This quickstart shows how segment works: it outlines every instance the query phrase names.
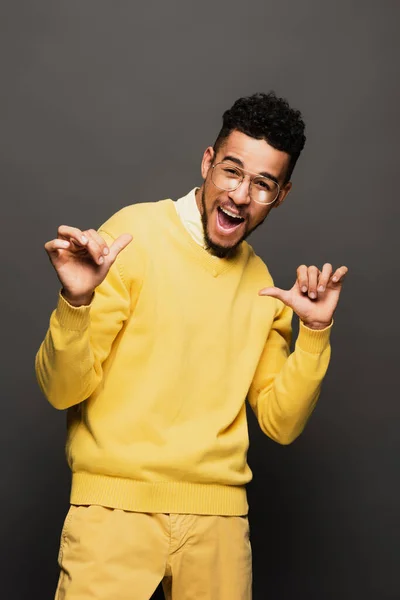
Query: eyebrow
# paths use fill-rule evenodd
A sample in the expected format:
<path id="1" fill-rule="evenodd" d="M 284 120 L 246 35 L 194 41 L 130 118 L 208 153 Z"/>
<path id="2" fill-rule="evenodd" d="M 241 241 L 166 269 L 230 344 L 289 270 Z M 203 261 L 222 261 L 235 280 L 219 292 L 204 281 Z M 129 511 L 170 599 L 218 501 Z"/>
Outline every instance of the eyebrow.
<path id="1" fill-rule="evenodd" d="M 222 162 L 230 160 L 229 161 L 233 162 L 239 166 L 244 170 L 244 164 L 240 159 L 230 155 L 227 155 L 222 158 Z M 257 173 L 259 174 L 253 173 L 255 175 L 260 175 L 264 177 L 266 177 L 270 179 L 279 185 L 278 179 L 276 177 L 269 173 L 264 171 L 265 172 Z"/>

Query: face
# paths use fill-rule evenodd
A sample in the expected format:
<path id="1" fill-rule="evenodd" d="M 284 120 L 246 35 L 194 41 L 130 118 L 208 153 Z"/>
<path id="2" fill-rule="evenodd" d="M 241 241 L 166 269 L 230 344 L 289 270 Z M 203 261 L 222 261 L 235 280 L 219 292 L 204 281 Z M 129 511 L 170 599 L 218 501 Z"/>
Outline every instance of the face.
<path id="1" fill-rule="evenodd" d="M 233 131 L 220 147 L 216 155 L 212 147 L 207 148 L 203 157 L 201 169 L 204 182 L 196 194 L 196 201 L 202 218 L 207 249 L 212 253 L 221 257 L 232 255 L 240 243 L 258 226 L 264 221 L 271 209 L 281 204 L 291 188 L 291 183 L 284 183 L 290 157 L 287 153 L 274 149 L 264 140 L 258 140 L 250 137 L 238 131 Z M 240 186 L 234 191 L 224 191 L 217 188 L 211 180 L 212 166 L 222 161 L 226 161 L 241 167 L 253 175 L 261 174 L 276 180 L 280 186 L 280 194 L 272 205 L 262 205 L 250 199 L 250 176 L 246 175 Z M 223 212 L 225 210 L 230 212 L 231 218 Z M 232 218 L 233 214 L 241 219 Z"/>

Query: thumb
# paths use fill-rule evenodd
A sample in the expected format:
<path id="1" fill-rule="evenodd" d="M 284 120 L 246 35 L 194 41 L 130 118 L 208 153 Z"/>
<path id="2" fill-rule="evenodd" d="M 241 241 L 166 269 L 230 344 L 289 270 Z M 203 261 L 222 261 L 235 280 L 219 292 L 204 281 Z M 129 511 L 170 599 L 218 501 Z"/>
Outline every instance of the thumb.
<path id="1" fill-rule="evenodd" d="M 130 243 L 133 239 L 131 235 L 126 233 L 119 236 L 113 243 L 110 248 L 109 259 L 112 262 L 114 262 L 119 253 Z"/>
<path id="2" fill-rule="evenodd" d="M 259 291 L 258 294 L 261 296 L 267 296 L 276 298 L 280 300 L 284 303 L 287 304 L 289 299 L 289 291 L 284 290 L 276 287 L 268 287 Z"/>

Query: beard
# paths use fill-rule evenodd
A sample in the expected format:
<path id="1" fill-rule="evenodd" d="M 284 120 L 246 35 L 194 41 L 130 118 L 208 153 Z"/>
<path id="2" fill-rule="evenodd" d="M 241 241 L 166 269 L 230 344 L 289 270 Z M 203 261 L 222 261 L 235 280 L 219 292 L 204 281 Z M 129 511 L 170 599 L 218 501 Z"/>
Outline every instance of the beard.
<path id="1" fill-rule="evenodd" d="M 246 228 L 243 236 L 232 246 L 222 246 L 214 242 L 210 237 L 208 230 L 208 218 L 206 209 L 205 194 L 205 189 L 203 188 L 201 196 L 202 211 L 201 212 L 201 218 L 203 229 L 205 248 L 209 253 L 219 258 L 231 258 L 235 256 L 241 243 L 260 225 L 264 222 L 265 218 L 252 228 Z"/>

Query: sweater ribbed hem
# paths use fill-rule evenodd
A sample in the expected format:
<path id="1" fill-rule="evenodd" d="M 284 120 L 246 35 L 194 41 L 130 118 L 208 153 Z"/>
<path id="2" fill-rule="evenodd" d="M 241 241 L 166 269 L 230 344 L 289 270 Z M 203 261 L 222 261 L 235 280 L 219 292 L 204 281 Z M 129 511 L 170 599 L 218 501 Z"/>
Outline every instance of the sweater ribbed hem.
<path id="1" fill-rule="evenodd" d="M 331 332 L 333 324 L 333 321 L 327 328 L 320 330 L 314 330 L 307 327 L 300 321 L 299 334 L 297 340 L 297 344 L 306 352 L 315 354 L 322 353 L 325 348 L 329 345 Z"/>
<path id="2" fill-rule="evenodd" d="M 244 486 L 234 486 L 211 484 L 201 484 L 186 482 L 145 482 L 84 472 L 73 473 L 71 495 L 71 504 L 80 505 L 97 505 L 134 512 L 196 514 L 230 516 L 242 516 L 248 514 L 248 508 L 246 490 Z"/>

